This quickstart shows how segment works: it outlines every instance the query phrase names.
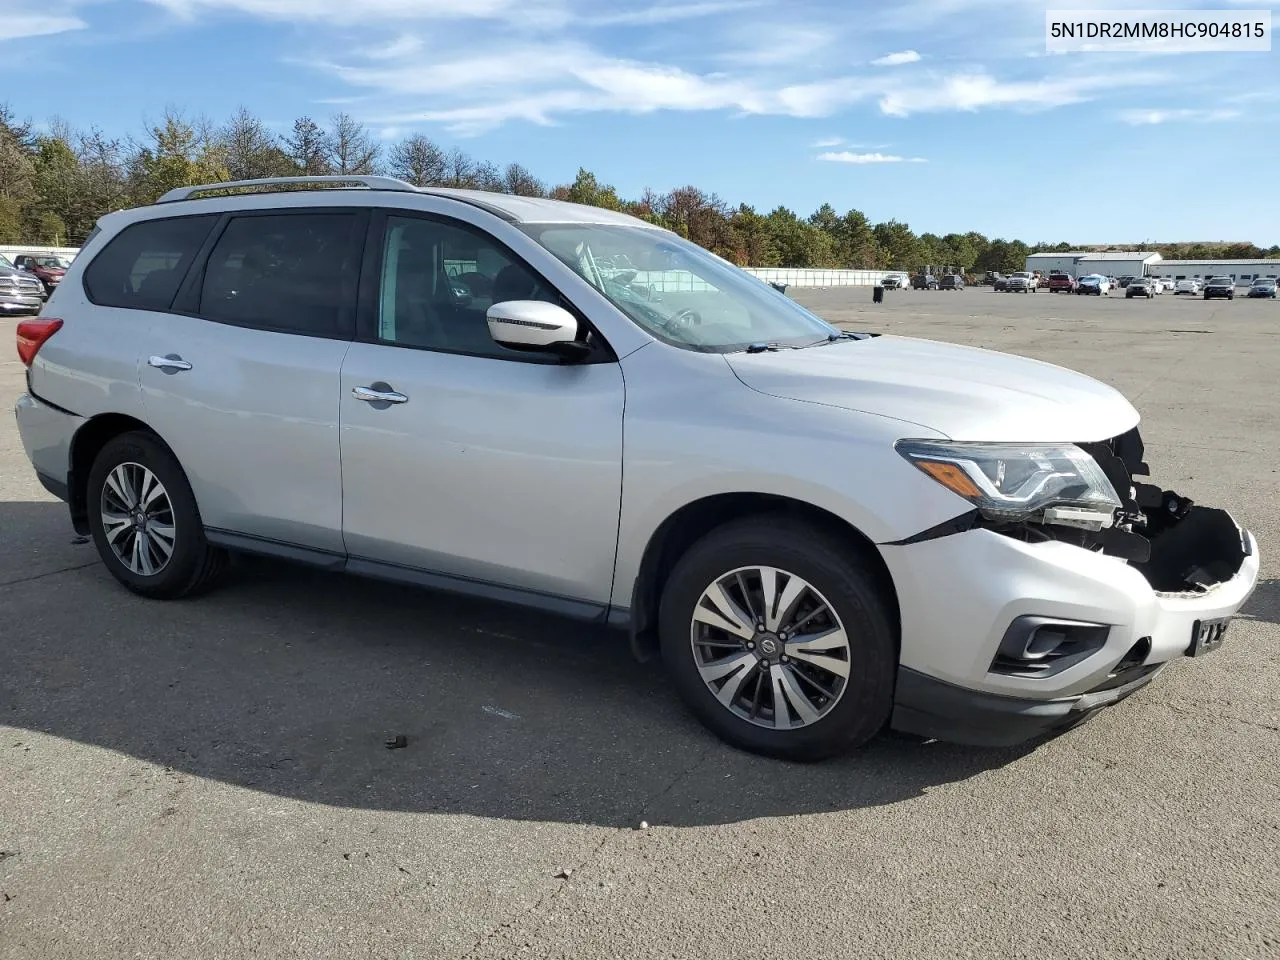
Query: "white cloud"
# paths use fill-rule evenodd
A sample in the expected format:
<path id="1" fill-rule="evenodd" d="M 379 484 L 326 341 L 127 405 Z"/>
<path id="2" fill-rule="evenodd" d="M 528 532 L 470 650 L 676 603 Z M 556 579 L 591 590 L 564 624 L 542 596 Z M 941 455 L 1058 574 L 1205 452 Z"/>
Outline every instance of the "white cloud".
<path id="1" fill-rule="evenodd" d="M 878 58 L 871 61 L 871 64 L 877 66 L 894 66 L 903 65 L 920 61 L 922 57 L 917 51 L 909 49 L 902 51 L 894 52 Z"/>
<path id="2" fill-rule="evenodd" d="M 767 0 L 707 0 L 703 2 L 680 4 L 661 4 L 610 13 L 584 16 L 577 22 L 582 25 L 593 27 L 653 25 L 711 16 L 718 14 L 737 12 L 762 6 Z"/>
<path id="3" fill-rule="evenodd" d="M 817 159 L 824 161 L 859 165 L 866 164 L 901 163 L 923 163 L 927 162 L 925 158 L 917 157 L 905 157 L 897 155 L 888 155 L 876 152 L 868 153 L 856 153 L 847 151 L 827 152 L 819 155 Z"/>
<path id="4" fill-rule="evenodd" d="M 146 0 L 184 19 L 193 19 L 203 12 L 223 11 L 289 22 L 329 23 L 343 25 L 368 25 L 380 22 L 399 22 L 456 19 L 516 19 L 526 22 L 543 22 L 546 26 L 562 25 L 568 20 L 568 11 L 560 0 Z"/>
<path id="5" fill-rule="evenodd" d="M 812 143 L 810 147 L 817 148 L 826 148 L 838 146 L 844 143 L 843 137 L 829 137 L 820 139 Z"/>
<path id="6" fill-rule="evenodd" d="M 402 35 L 389 43 L 367 48 L 361 51 L 365 57 L 374 60 L 392 60 L 399 59 L 417 54 L 423 49 L 424 43 L 420 38 L 410 35 Z"/>
<path id="7" fill-rule="evenodd" d="M 1231 120 L 1241 116 L 1241 111 L 1232 109 L 1187 109 L 1132 109 L 1121 111 L 1118 117 L 1125 123 L 1136 126 L 1149 125 L 1157 125 L 1169 122 L 1219 122 Z"/>
<path id="8" fill-rule="evenodd" d="M 1004 82 L 984 73 L 972 72 L 935 78 L 925 82 L 901 86 L 886 92 L 880 100 L 881 111 L 892 116 L 906 116 L 917 113 L 955 111 L 968 112 L 995 107 L 1042 110 L 1083 102 L 1093 98 L 1100 90 L 1156 83 L 1162 78 L 1152 74 L 1068 76 Z"/>
<path id="9" fill-rule="evenodd" d="M 733 24 L 727 30 L 730 47 L 716 56 L 717 61 L 739 67 L 760 67 L 804 63 L 831 46 L 838 37 L 838 32 L 830 27 L 795 23 L 757 23 L 749 21 Z"/>
<path id="10" fill-rule="evenodd" d="M 15 40 L 24 38 L 57 34 L 86 28 L 87 24 L 77 16 L 56 14 L 32 13 L 20 11 L 0 11 L 0 40 Z"/>

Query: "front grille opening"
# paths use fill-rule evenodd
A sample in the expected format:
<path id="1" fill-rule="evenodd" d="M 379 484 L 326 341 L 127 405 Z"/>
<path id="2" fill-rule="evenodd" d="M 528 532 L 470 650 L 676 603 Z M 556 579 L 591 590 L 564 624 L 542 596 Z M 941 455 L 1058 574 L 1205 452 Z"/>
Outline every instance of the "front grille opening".
<path id="1" fill-rule="evenodd" d="M 1149 561 L 1134 564 L 1156 591 L 1165 593 L 1188 592 L 1203 592 L 1234 577 L 1240 570 L 1246 556 L 1246 543 L 1239 529 L 1228 513 L 1220 509 L 1194 505 L 1179 519 L 1156 510 L 1148 511 L 1149 523 L 1145 534 L 1152 544 Z"/>
<path id="2" fill-rule="evenodd" d="M 1009 676 L 1042 678 L 1055 675 L 1094 654 L 1104 646 L 1111 629 L 1109 625 L 1027 615 L 1016 618 L 1008 627 L 990 667 L 991 672 Z"/>

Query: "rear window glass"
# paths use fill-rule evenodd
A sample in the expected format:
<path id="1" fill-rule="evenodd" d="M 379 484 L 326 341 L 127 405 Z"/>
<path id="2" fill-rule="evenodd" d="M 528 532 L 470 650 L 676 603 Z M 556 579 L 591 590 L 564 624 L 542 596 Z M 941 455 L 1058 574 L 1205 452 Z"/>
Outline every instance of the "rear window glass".
<path id="1" fill-rule="evenodd" d="M 355 212 L 242 216 L 231 220 L 208 258 L 200 301 L 200 314 L 208 319 L 256 328 L 331 337 L 339 336 L 344 312 L 354 308 L 357 245 L 353 242 L 357 221 Z"/>
<path id="2" fill-rule="evenodd" d="M 84 283 L 90 300 L 98 305 L 140 309 L 164 310 L 169 308 L 183 278 L 216 220 L 216 216 L 207 215 L 144 221 L 127 227 L 111 240 L 86 269 Z"/>

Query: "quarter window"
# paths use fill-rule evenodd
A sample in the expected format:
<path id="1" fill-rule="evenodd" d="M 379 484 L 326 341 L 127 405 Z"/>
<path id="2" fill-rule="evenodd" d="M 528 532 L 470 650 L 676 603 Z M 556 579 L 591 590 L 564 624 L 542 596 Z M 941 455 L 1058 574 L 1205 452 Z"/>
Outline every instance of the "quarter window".
<path id="1" fill-rule="evenodd" d="M 143 221 L 128 226 L 112 239 L 86 268 L 84 282 L 88 298 L 97 305 L 137 309 L 168 310 L 180 283 L 216 221 L 217 216 L 193 216 Z"/>
<path id="2" fill-rule="evenodd" d="M 200 295 L 199 312 L 204 318 L 242 326 L 324 337 L 341 337 L 345 318 L 353 308 L 356 270 L 356 248 L 352 238 L 358 221 L 354 213 L 325 213 L 240 216 L 230 220 L 208 259 Z"/>
<path id="3" fill-rule="evenodd" d="M 491 238 L 450 223 L 433 220 L 392 216 L 387 219 L 382 264 L 377 339 L 400 345 L 460 353 L 531 361 L 543 358 L 501 346 L 489 335 L 486 312 L 495 303 L 514 300 L 538 300 L 561 304 L 560 296 L 535 272 Z"/>

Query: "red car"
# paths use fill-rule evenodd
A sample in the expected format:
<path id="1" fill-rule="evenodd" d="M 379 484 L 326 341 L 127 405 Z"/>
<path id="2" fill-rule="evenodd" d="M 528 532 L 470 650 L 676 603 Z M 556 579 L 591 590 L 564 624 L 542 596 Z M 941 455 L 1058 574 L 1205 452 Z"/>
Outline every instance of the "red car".
<path id="1" fill-rule="evenodd" d="M 43 284 L 46 296 L 52 293 L 53 289 L 59 284 L 65 274 L 69 262 L 64 259 L 54 255 L 29 255 L 25 254 L 14 257 L 14 265 L 19 268 L 35 275 Z"/>
<path id="2" fill-rule="evenodd" d="M 1048 288 L 1052 294 L 1061 292 L 1072 293 L 1076 292 L 1077 284 L 1075 278 L 1067 274 L 1051 274 L 1048 279 Z"/>

